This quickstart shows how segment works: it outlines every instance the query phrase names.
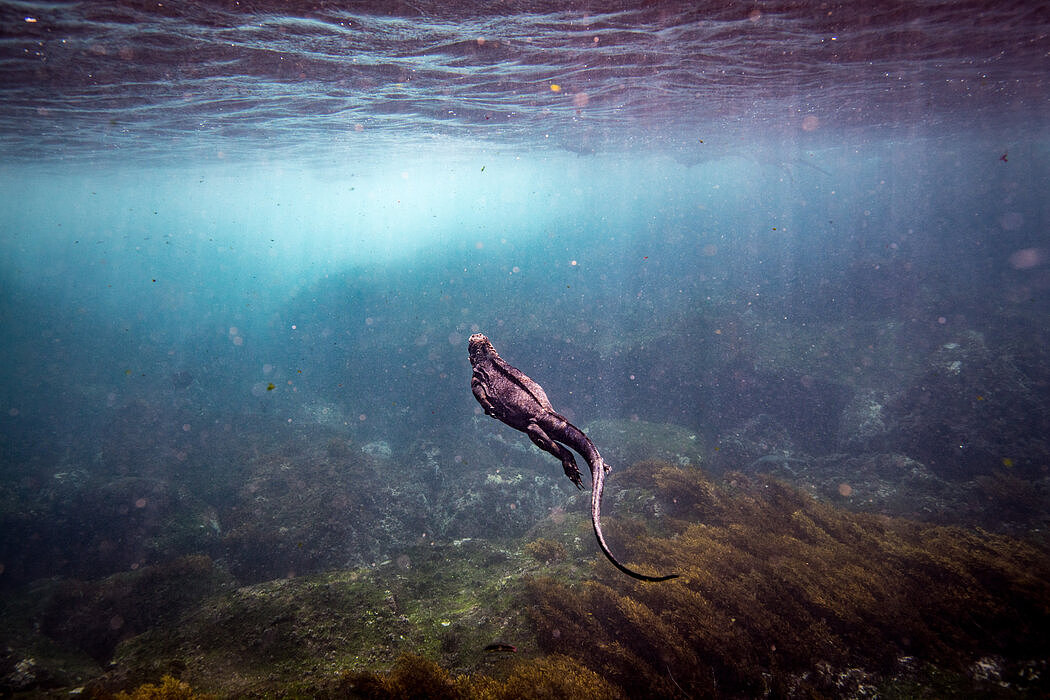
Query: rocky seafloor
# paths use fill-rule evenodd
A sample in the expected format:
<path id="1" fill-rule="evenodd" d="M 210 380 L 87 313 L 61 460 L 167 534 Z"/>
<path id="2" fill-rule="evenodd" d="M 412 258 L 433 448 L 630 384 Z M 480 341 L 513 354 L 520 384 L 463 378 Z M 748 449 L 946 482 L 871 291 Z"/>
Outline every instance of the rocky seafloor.
<path id="1" fill-rule="evenodd" d="M 1050 689 L 1050 571 L 1046 535 L 1050 501 L 1046 358 L 1041 343 L 1007 348 L 970 330 L 922 347 L 888 386 L 865 380 L 866 367 L 890 364 L 871 346 L 868 362 L 836 361 L 818 339 L 756 328 L 725 331 L 735 345 L 716 370 L 678 366 L 680 389 L 713 400 L 738 392 L 752 410 L 725 414 L 706 432 L 640 403 L 637 414 L 583 423 L 612 465 L 604 509 L 609 542 L 624 561 L 647 573 L 680 573 L 676 580 L 652 585 L 625 578 L 598 555 L 586 514 L 588 493 L 574 491 L 558 465 L 516 433 L 480 416 L 400 442 L 349 430 L 337 404 L 303 402 L 294 427 L 273 416 L 215 419 L 208 450 L 155 445 L 156 434 L 179 434 L 191 407 L 161 408 L 136 400 L 118 409 L 96 447 L 50 463 L 9 463 L 4 468 L 0 693 L 24 697 L 191 697 L 660 697 L 1044 697 Z M 798 417 L 809 411 L 822 430 Z"/>
<path id="2" fill-rule="evenodd" d="M 5 694 L 31 696 L 107 696 L 172 677 L 201 692 L 226 697 L 615 697 L 731 696 L 940 697 L 974 693 L 988 697 L 1036 697 L 1048 690 L 1045 663 L 1050 648 L 1050 557 L 1038 545 L 1005 535 L 846 510 L 769 477 L 730 472 L 712 481 L 695 468 L 648 460 L 621 471 L 606 509 L 610 545 L 643 572 L 675 571 L 681 578 L 657 585 L 624 578 L 596 554 L 581 495 L 569 498 L 518 538 L 417 541 L 396 557 L 366 565 L 243 585 L 224 562 L 199 553 L 90 581 L 44 579 L 5 599 Z"/>

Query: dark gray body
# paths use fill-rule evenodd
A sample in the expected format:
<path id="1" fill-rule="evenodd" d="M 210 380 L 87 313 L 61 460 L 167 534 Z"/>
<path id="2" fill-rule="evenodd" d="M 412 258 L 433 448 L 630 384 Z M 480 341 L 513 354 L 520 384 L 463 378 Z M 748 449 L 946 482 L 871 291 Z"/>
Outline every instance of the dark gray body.
<path id="1" fill-rule="evenodd" d="M 594 531 L 603 554 L 621 571 L 637 579 L 649 581 L 661 581 L 677 577 L 674 575 L 655 577 L 634 572 L 617 561 L 608 548 L 600 527 L 600 510 L 605 475 L 609 469 L 595 446 L 585 433 L 554 410 L 542 387 L 518 369 L 510 365 L 499 356 L 486 336 L 480 333 L 470 336 L 468 347 L 469 356 L 473 371 L 471 383 L 472 391 L 486 414 L 524 433 L 541 449 L 557 457 L 562 463 L 564 472 L 577 487 L 583 489 L 581 475 L 573 455 L 566 445 L 584 457 L 591 471 L 592 481 L 591 514 Z"/>

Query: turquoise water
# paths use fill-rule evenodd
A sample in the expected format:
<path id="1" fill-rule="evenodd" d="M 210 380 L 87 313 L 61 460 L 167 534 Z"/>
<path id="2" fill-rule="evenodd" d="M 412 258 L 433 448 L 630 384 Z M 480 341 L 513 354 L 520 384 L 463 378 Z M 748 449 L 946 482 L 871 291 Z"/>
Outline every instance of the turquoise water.
<path id="1" fill-rule="evenodd" d="M 578 155 L 556 150 L 525 153 L 477 143 L 396 154 L 359 166 L 208 163 L 151 168 L 27 166 L 6 172 L 3 253 L 8 353 L 3 398 L 8 419 L 56 418 L 55 406 L 88 415 L 167 385 L 171 372 L 208 373 L 217 392 L 208 399 L 235 413 L 258 408 L 252 388 L 279 375 L 285 379 L 263 402 L 291 420 L 297 405 L 318 398 L 343 403 L 353 415 L 385 416 L 389 405 L 372 396 L 401 396 L 430 422 L 454 422 L 473 412 L 466 386 L 465 338 L 480 329 L 516 348 L 520 360 L 569 377 L 581 369 L 554 360 L 574 343 L 607 356 L 685 323 L 681 336 L 699 344 L 720 340 L 705 324 L 777 322 L 780 333 L 808 333 L 815 323 L 837 321 L 845 337 L 849 322 L 903 324 L 912 343 L 933 347 L 956 331 L 999 327 L 1003 310 L 1027 313 L 1045 304 L 1041 241 L 1043 162 L 1040 142 L 927 138 L 774 150 L 740 146 L 735 154 L 688 166 L 661 152 Z M 626 377 L 675 360 L 654 347 L 634 356 L 635 366 L 586 367 L 601 374 L 603 403 L 569 405 L 588 416 L 638 414 L 622 404 L 641 399 L 654 414 L 716 433 L 723 412 L 743 415 L 762 406 L 725 407 L 695 391 L 695 372 L 668 371 L 644 390 Z M 909 348 L 882 348 L 881 366 L 862 365 L 861 383 L 879 384 L 879 370 L 905 376 L 891 361 Z M 1030 249 L 1039 261 L 1029 268 L 1012 264 L 1010 256 Z M 459 397 L 455 413 L 430 418 L 431 406 L 444 406 Z M 385 428 L 394 441 L 413 439 L 399 424 Z M 347 391 L 360 361 L 363 390 Z M 87 384 L 82 403 L 67 404 Z M 569 386 L 561 401 L 576 401 Z"/>
<path id="2" fill-rule="evenodd" d="M 920 3 L 867 7 L 803 3 L 598 5 L 545 3 L 319 6 L 296 14 L 275 5 L 18 2 L 0 6 L 0 480 L 4 493 L 0 586 L 15 592 L 45 578 L 96 580 L 206 553 L 240 584 L 390 563 L 421 542 L 518 542 L 540 521 L 584 508 L 556 462 L 483 414 L 471 393 L 466 338 L 483 331 L 506 359 L 541 383 L 557 409 L 594 435 L 613 465 L 609 494 L 629 463 L 655 457 L 710 474 L 771 473 L 844 508 L 1037 537 L 1048 508 L 1050 341 L 1050 100 L 1046 13 L 1031 3 Z M 658 515 L 624 496 L 625 519 Z M 987 485 L 1017 478 L 1009 498 Z"/>

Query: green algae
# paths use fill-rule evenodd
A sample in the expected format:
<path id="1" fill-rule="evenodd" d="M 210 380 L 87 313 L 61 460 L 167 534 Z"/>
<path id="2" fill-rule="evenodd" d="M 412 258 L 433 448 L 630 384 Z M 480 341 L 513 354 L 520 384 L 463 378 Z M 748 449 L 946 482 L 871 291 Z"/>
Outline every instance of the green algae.
<path id="1" fill-rule="evenodd" d="M 391 666 L 402 654 L 411 653 L 438 660 L 446 668 L 474 669 L 491 666 L 482 649 L 497 639 L 506 639 L 524 649 L 536 649 L 522 612 L 515 604 L 521 593 L 521 570 L 536 563 L 522 555 L 487 543 L 468 541 L 441 545 L 420 545 L 374 567 L 279 580 L 243 587 L 209 599 L 174 626 L 154 629 L 125 642 L 117 650 L 114 667 L 102 687 L 126 687 L 151 681 L 168 672 L 204 690 L 227 696 L 308 696 L 339 673 L 362 673 Z"/>

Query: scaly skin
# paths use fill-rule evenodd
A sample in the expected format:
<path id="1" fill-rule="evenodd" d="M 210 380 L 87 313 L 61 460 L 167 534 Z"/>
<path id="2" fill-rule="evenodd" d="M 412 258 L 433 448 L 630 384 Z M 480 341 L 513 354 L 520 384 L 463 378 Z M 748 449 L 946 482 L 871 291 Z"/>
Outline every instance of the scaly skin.
<path id="1" fill-rule="evenodd" d="M 471 383 L 472 391 L 486 414 L 525 434 L 541 449 L 557 457 L 561 462 L 565 473 L 579 489 L 583 489 L 581 475 L 574 457 L 565 444 L 584 457 L 590 468 L 592 479 L 591 512 L 592 525 L 601 551 L 617 569 L 634 578 L 646 581 L 665 581 L 678 575 L 650 576 L 633 571 L 617 561 L 606 544 L 600 525 L 600 512 L 605 476 L 610 469 L 586 434 L 554 410 L 542 387 L 519 370 L 510 365 L 499 356 L 486 336 L 479 333 L 471 336 L 468 345 L 469 356 L 473 371 Z"/>

